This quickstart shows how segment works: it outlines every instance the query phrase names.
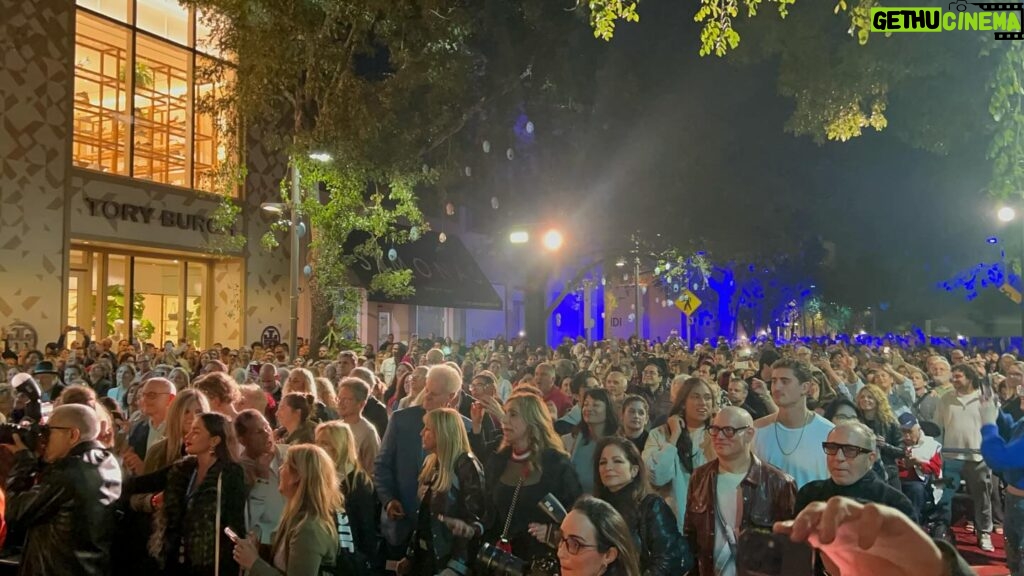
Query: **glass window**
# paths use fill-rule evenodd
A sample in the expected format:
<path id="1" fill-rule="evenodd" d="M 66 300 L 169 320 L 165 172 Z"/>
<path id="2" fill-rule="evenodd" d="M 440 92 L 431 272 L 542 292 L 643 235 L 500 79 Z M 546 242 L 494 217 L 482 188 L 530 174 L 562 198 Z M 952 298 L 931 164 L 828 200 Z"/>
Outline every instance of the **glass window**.
<path id="1" fill-rule="evenodd" d="M 134 110 L 135 121 L 133 173 L 134 177 L 180 186 L 190 186 L 188 136 L 191 54 L 184 50 L 139 34 L 136 43 L 135 87 Z"/>
<path id="2" fill-rule="evenodd" d="M 130 41 L 129 29 L 79 11 L 77 19 L 75 65 L 73 161 L 78 166 L 126 176 L 129 171 L 128 143 L 130 135 L 130 119 L 127 113 L 128 91 L 126 72 L 130 66 L 128 56 Z"/>
<path id="3" fill-rule="evenodd" d="M 129 0 L 77 0 L 77 5 L 84 7 L 114 19 L 128 23 L 128 10 Z"/>
<path id="4" fill-rule="evenodd" d="M 105 335 L 112 338 L 116 342 L 123 339 L 128 339 L 128 326 L 129 310 L 126 306 L 126 299 L 129 289 L 126 279 L 130 277 L 129 264 L 129 258 L 121 255 L 109 255 L 107 265 L 106 304 L 106 326 Z"/>
<path id="5" fill-rule="evenodd" d="M 177 0 L 137 0 L 136 9 L 136 28 L 150 32 L 158 36 L 187 46 L 189 39 L 188 33 L 189 13 L 187 8 L 179 4 Z"/>
<path id="6" fill-rule="evenodd" d="M 136 299 L 134 334 L 139 340 L 161 346 L 168 340 L 176 343 L 178 339 L 179 317 L 179 295 L 181 266 L 178 260 L 171 260 L 154 258 L 134 257 L 135 266 L 133 279 Z"/>
<path id="7" fill-rule="evenodd" d="M 187 266 L 187 294 L 186 337 L 189 343 L 199 348 L 206 347 L 207 322 L 210 315 L 207 286 L 207 263 L 189 262 Z"/>
<path id="8" fill-rule="evenodd" d="M 234 159 L 235 149 L 231 144 L 238 140 L 227 113 L 221 110 L 220 106 L 235 77 L 232 70 L 225 70 L 223 77 L 218 77 L 210 59 L 199 57 L 196 62 L 195 81 L 195 108 L 193 158 L 193 166 L 194 176 L 193 187 L 198 190 L 235 196 L 238 186 L 231 186 L 229 190 L 224 190 L 218 173 L 227 161 Z"/>
<path id="9" fill-rule="evenodd" d="M 201 10 L 197 8 L 196 13 L 196 25 L 195 48 L 199 52 L 227 60 L 234 61 L 233 55 L 229 54 L 225 54 L 220 50 L 217 33 L 217 29 L 222 24 L 213 17 L 206 14 Z"/>

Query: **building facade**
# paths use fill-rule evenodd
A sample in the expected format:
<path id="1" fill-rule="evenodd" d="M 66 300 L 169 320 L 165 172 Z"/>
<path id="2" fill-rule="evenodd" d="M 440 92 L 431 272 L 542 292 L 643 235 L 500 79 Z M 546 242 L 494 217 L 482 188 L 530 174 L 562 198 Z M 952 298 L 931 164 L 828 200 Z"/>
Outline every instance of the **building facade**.
<path id="1" fill-rule="evenodd" d="M 278 184 L 287 169 L 284 160 L 261 149 L 254 138 L 233 147 L 223 132 L 223 119 L 204 111 L 203 98 L 230 85 L 230 78 L 204 79 L 204 63 L 224 56 L 216 53 L 202 15 L 169 0 L 1 0 L 0 50 L 0 199 L 0 325 L 12 333 L 11 344 L 18 347 L 55 341 L 64 325 L 78 326 L 95 338 L 135 336 L 156 344 L 184 339 L 202 348 L 217 343 L 233 347 L 258 340 L 265 329 L 274 326 L 284 342 L 288 337 L 288 243 L 273 252 L 263 251 L 258 240 L 272 222 L 259 208 L 262 202 L 279 200 Z M 233 230 L 219 231 L 210 218 L 226 194 L 243 208 Z M 217 173 L 237 154 L 247 169 L 246 181 L 236 187 L 218 187 Z M 224 236 L 244 235 L 245 248 L 224 251 Z"/>

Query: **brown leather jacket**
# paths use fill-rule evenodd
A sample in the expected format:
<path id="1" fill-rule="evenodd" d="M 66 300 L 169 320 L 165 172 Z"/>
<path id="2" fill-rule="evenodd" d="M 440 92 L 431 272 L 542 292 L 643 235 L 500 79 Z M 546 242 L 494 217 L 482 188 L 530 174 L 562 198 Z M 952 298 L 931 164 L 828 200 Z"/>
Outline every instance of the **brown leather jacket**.
<path id="1" fill-rule="evenodd" d="M 796 487 L 793 478 L 774 466 L 762 462 L 752 454 L 751 467 L 741 483 L 743 497 L 741 531 L 751 526 L 770 528 L 774 522 L 793 518 L 796 495 Z M 684 536 L 689 543 L 697 562 L 697 576 L 714 576 L 714 550 L 717 525 L 715 512 L 718 463 L 717 459 L 695 469 L 690 480 L 684 527 Z"/>

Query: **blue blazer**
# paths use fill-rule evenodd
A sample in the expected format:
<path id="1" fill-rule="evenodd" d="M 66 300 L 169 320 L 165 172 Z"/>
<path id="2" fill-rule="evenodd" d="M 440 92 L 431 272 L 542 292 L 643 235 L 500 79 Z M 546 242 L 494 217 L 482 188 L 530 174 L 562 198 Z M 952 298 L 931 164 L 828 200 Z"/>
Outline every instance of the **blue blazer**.
<path id="1" fill-rule="evenodd" d="M 387 427 L 375 464 L 374 486 L 383 508 L 392 500 L 396 499 L 400 502 L 406 516 L 398 520 L 390 520 L 382 507 L 381 513 L 381 533 L 391 546 L 405 547 L 416 525 L 416 517 L 419 504 L 417 495 L 418 479 L 426 454 L 423 450 L 420 435 L 423 426 L 424 408 L 420 406 L 413 406 L 393 413 Z M 470 436 L 471 444 L 477 444 L 479 439 L 473 437 L 471 421 L 463 416 L 463 421 Z"/>
<path id="2" fill-rule="evenodd" d="M 128 444 L 140 459 L 144 460 L 146 456 L 147 450 L 148 437 L 150 428 L 149 418 L 145 418 L 129 432 Z"/>

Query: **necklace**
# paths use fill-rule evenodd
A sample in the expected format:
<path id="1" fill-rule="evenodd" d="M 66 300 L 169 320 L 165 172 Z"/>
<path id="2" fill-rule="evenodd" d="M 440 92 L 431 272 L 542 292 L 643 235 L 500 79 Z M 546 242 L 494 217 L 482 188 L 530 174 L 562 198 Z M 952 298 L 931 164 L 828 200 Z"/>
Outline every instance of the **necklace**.
<path id="1" fill-rule="evenodd" d="M 520 453 L 515 451 L 514 447 L 511 455 L 511 459 L 515 462 L 520 463 L 524 462 L 528 460 L 532 454 L 532 450 L 527 450 Z"/>
<path id="2" fill-rule="evenodd" d="M 796 444 L 792 450 L 787 453 L 782 446 L 778 433 L 779 427 L 782 425 L 776 420 L 774 431 L 778 447 L 783 456 L 789 456 L 795 453 L 799 447 L 805 432 L 806 428 L 810 422 L 810 419 L 805 418 L 804 424 L 801 427 L 800 435 Z"/>

